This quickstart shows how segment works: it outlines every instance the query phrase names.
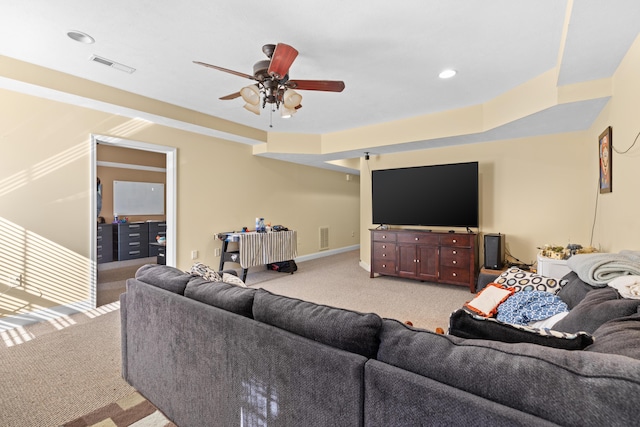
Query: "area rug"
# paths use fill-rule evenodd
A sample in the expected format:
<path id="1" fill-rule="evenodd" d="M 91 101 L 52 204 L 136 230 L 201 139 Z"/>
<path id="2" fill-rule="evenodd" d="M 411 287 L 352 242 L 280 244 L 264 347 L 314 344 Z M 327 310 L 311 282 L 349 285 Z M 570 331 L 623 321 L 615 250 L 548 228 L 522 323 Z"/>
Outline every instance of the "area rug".
<path id="1" fill-rule="evenodd" d="M 124 397 L 115 402 L 80 417 L 63 425 L 62 427 L 125 427 L 129 426 L 136 427 L 178 427 L 166 418 L 160 411 L 141 395 L 137 392 Z"/>

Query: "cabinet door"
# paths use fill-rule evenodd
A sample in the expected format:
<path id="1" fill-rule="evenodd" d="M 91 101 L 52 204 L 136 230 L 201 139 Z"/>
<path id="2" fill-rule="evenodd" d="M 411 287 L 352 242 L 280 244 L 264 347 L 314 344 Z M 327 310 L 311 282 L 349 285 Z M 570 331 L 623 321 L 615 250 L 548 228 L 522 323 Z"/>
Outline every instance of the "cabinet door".
<path id="1" fill-rule="evenodd" d="M 398 258 L 397 256 L 398 268 L 398 275 L 402 277 L 410 277 L 415 278 L 417 273 L 417 259 L 416 244 L 398 244 L 397 246 Z"/>
<path id="2" fill-rule="evenodd" d="M 419 279 L 429 281 L 437 281 L 438 275 L 438 247 L 434 246 L 418 245 L 416 249 L 417 253 L 417 275 Z"/>

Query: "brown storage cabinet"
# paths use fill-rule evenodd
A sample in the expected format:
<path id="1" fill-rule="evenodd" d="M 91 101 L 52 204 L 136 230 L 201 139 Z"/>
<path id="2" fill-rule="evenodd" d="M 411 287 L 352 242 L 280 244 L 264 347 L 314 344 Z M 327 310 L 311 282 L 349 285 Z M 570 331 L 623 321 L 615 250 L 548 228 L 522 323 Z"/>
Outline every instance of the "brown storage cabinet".
<path id="1" fill-rule="evenodd" d="M 394 276 L 432 282 L 468 286 L 471 292 L 475 292 L 475 284 L 478 266 L 477 257 L 477 235 L 473 233 L 454 233 L 396 229 L 398 230 L 371 230 L 371 278 L 376 274 Z"/>

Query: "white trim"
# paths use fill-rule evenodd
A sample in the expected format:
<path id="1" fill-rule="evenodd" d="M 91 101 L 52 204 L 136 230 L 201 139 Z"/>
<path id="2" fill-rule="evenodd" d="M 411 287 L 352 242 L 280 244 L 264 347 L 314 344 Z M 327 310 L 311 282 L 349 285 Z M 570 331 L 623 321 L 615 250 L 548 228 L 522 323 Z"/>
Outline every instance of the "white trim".
<path id="1" fill-rule="evenodd" d="M 306 261 L 325 257 L 342 253 L 351 251 L 356 250 L 360 248 L 359 244 L 346 247 L 318 252 L 311 254 L 301 256 L 295 258 L 295 262 L 302 262 Z"/>
<path id="2" fill-rule="evenodd" d="M 167 223 L 166 236 L 167 243 L 166 250 L 166 264 L 170 266 L 176 266 L 176 255 L 177 203 L 177 149 L 174 147 L 165 146 L 101 135 L 92 134 L 91 139 L 93 152 L 92 161 L 92 169 L 94 188 L 96 183 L 95 173 L 97 161 L 95 147 L 98 142 L 104 144 L 160 153 L 164 153 L 166 157 L 166 184 L 165 188 L 166 194 L 166 225 Z M 95 191 L 92 191 L 92 209 L 93 214 L 92 219 L 94 225 L 95 223 Z M 95 294 L 96 290 L 96 283 L 97 275 L 92 275 L 92 293 Z M 96 227 L 92 225 L 92 243 L 96 240 Z M 91 252 L 92 259 L 94 263 L 96 258 L 95 249 L 94 247 Z"/>
<path id="3" fill-rule="evenodd" d="M 166 173 L 166 168 L 155 167 L 149 166 L 130 164 L 122 163 L 111 162 L 101 161 L 97 161 L 96 165 L 102 167 L 109 167 L 114 168 L 129 169 L 145 171 Z"/>

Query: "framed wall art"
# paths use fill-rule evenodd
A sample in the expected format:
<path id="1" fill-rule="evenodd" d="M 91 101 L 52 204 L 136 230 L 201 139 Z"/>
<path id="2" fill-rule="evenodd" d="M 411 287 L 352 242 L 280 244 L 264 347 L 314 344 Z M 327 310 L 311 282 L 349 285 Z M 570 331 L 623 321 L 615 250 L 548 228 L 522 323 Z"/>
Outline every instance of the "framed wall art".
<path id="1" fill-rule="evenodd" d="M 599 154 L 599 185 L 600 193 L 610 193 L 612 190 L 612 129 L 609 125 L 600 135 L 598 140 Z"/>

